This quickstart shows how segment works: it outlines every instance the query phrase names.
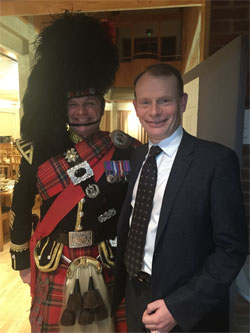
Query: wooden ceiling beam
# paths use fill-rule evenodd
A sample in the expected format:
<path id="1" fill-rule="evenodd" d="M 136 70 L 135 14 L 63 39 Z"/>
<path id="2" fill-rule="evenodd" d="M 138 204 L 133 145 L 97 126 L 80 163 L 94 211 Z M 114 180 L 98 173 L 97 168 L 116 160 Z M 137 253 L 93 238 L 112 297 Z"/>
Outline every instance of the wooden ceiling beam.
<path id="1" fill-rule="evenodd" d="M 52 1 L 42 0 L 31 0 L 27 1 L 17 0 L 1 0 L 0 5 L 0 16 L 25 16 L 46 15 L 59 13 L 66 9 L 75 11 L 94 12 L 115 11 L 145 9 L 168 8 L 201 6 L 204 0 L 118 0 L 88 0 L 84 1 L 78 0 L 71 1 L 65 0 L 56 0 Z"/>
<path id="2" fill-rule="evenodd" d="M 180 20 L 182 16 L 182 12 L 181 9 L 177 11 L 172 12 L 167 9 L 161 9 L 163 10 L 156 12 L 158 13 L 154 13 L 153 14 L 151 10 L 147 11 L 143 11 L 143 13 L 137 11 L 133 11 L 133 15 L 126 15 L 121 12 L 120 11 L 120 15 L 111 15 L 107 18 L 118 26 L 121 25 L 128 25 L 132 23 L 144 22 L 157 21 L 157 22 L 166 20 L 170 21 L 171 20 Z M 111 14 L 113 13 L 108 13 Z"/>
<path id="3" fill-rule="evenodd" d="M 118 15 L 112 15 L 112 12 L 108 12 L 92 13 L 97 18 L 103 18 L 107 19 L 113 23 L 117 27 L 125 26 L 129 26 L 134 23 L 135 24 L 139 22 L 148 22 L 153 21 L 157 22 L 166 21 L 172 21 L 181 20 L 183 15 L 181 9 L 177 12 L 169 12 L 169 9 L 161 10 L 160 14 L 152 14 L 149 9 L 146 14 L 144 10 L 142 15 L 140 11 L 133 11 L 133 15 L 127 15 L 121 11 Z M 51 15 L 37 15 L 32 17 L 32 22 L 38 32 L 40 31 L 42 27 L 51 21 Z M 21 16 L 20 19 L 24 20 L 26 23 L 29 22 L 29 18 L 32 16 Z"/>

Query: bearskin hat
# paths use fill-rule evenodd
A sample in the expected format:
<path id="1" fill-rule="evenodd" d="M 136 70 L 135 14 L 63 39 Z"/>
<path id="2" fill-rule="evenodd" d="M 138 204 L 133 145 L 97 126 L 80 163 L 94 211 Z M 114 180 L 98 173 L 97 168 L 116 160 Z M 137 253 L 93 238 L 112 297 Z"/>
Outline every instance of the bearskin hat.
<path id="1" fill-rule="evenodd" d="M 82 91 L 93 87 L 99 95 L 104 95 L 111 86 L 116 72 L 118 68 L 118 57 L 117 50 L 112 40 L 114 36 L 111 28 L 106 22 L 102 22 L 92 17 L 79 12 L 75 13 L 67 11 L 64 13 L 53 17 L 52 22 L 43 29 L 39 34 L 35 42 L 36 51 L 35 56 L 35 63 L 30 74 L 26 91 L 23 100 L 24 115 L 21 124 L 21 130 L 22 138 L 31 142 L 36 146 L 42 146 L 51 151 L 50 155 L 63 152 L 68 142 L 68 136 L 65 127 L 67 120 L 67 93 L 71 91 Z"/>

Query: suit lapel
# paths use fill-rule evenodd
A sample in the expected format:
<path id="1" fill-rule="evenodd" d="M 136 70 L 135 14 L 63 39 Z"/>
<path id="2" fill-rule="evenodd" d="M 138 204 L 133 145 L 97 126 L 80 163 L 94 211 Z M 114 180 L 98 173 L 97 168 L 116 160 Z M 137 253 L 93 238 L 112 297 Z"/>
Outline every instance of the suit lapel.
<path id="1" fill-rule="evenodd" d="M 193 160 L 193 138 L 188 134 L 184 131 L 182 140 L 179 147 L 176 157 L 171 170 L 163 198 L 161 211 L 159 221 L 156 238 L 155 247 L 156 248 L 159 242 L 162 233 L 166 226 L 168 222 L 171 211 L 177 195 L 183 183 L 185 177 L 190 167 Z"/>

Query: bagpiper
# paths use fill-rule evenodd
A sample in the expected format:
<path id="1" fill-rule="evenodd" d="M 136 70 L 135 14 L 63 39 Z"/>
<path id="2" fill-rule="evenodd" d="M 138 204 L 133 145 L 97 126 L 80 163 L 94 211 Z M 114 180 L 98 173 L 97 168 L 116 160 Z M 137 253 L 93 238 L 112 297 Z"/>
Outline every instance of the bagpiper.
<path id="1" fill-rule="evenodd" d="M 21 139 L 16 142 L 22 158 L 14 190 L 11 212 L 11 246 L 10 250 L 13 269 L 19 270 L 23 281 L 30 284 L 32 299 L 30 318 L 32 332 L 110 332 L 126 330 L 124 310 L 120 308 L 115 319 L 110 314 L 110 297 L 112 293 L 113 271 L 116 241 L 116 229 L 119 213 L 125 196 L 130 170 L 129 158 L 132 152 L 139 142 L 121 131 L 111 133 L 100 131 L 100 123 L 105 107 L 104 95 L 111 86 L 118 67 L 118 54 L 114 43 L 115 31 L 109 22 L 99 20 L 79 12 L 75 13 L 67 11 L 58 15 L 40 32 L 36 41 L 36 56 L 23 100 L 24 115 L 21 122 Z M 37 194 L 41 197 L 40 215 L 37 219 L 31 211 Z"/>

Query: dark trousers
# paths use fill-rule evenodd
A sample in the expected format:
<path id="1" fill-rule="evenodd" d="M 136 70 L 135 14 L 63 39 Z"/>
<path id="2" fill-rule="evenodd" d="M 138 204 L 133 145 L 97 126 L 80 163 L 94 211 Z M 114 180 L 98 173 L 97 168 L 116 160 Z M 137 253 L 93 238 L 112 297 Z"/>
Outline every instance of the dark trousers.
<path id="1" fill-rule="evenodd" d="M 151 287 L 150 283 L 140 281 L 135 278 L 127 278 L 126 283 L 125 297 L 126 315 L 127 325 L 129 333 L 138 332 L 150 332 L 150 330 L 146 329 L 142 321 L 142 316 L 145 310 L 146 310 L 147 304 L 152 302 L 152 294 Z M 188 332 L 204 332 L 208 333 L 217 332 L 215 333 L 229 332 L 229 307 L 228 296 L 223 301 L 216 306 L 208 315 L 195 326 Z M 170 332 L 185 332 L 177 325 Z"/>
<path id="2" fill-rule="evenodd" d="M 128 332 L 150 332 L 147 330 L 142 322 L 142 317 L 143 313 L 146 309 L 148 303 L 152 302 L 152 297 L 151 288 L 150 284 L 145 282 L 140 281 L 135 278 L 127 278 L 126 285 L 125 296 L 126 316 L 127 320 Z"/>

